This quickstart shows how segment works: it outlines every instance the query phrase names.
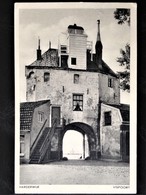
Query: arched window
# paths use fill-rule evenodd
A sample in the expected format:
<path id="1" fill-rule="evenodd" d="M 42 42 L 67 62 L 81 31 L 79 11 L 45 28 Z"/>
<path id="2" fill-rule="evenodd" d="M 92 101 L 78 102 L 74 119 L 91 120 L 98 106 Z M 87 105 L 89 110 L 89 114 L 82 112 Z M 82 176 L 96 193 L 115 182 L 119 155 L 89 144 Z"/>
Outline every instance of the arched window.
<path id="1" fill-rule="evenodd" d="M 29 78 L 33 78 L 34 76 L 34 72 L 32 70 L 27 77 L 29 80 Z"/>
<path id="2" fill-rule="evenodd" d="M 50 73 L 46 72 L 44 74 L 44 82 L 48 82 L 50 79 Z"/>
<path id="3" fill-rule="evenodd" d="M 79 75 L 78 74 L 74 74 L 74 83 L 77 84 L 79 83 Z"/>

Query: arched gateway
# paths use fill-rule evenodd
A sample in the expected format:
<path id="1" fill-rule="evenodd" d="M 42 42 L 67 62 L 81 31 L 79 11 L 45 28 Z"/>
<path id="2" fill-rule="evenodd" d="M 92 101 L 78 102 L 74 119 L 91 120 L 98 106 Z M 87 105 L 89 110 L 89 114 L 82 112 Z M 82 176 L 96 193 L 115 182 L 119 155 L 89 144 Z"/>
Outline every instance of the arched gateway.
<path id="1" fill-rule="evenodd" d="M 63 140 L 65 133 L 69 130 L 74 130 L 81 133 L 82 135 L 86 135 L 88 139 L 89 149 L 89 155 L 90 159 L 95 159 L 97 158 L 96 145 L 97 142 L 95 134 L 92 127 L 87 124 L 80 122 L 73 122 L 75 123 L 71 123 L 65 126 L 64 127 L 61 131 L 60 133 L 58 145 L 59 159 L 62 159 L 63 155 Z"/>

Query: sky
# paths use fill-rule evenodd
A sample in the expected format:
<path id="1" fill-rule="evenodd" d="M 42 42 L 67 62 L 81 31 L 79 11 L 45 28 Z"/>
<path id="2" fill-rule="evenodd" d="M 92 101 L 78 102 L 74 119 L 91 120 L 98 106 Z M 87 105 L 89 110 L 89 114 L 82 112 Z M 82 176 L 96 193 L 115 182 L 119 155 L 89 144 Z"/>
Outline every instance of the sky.
<path id="1" fill-rule="evenodd" d="M 49 47 L 49 41 L 51 41 L 51 48 L 58 48 L 58 40 L 62 32 L 66 32 L 68 26 L 76 23 L 78 25 L 84 28 L 85 32 L 88 36 L 87 41 L 93 41 L 93 51 L 95 47 L 96 38 L 97 34 L 97 20 L 100 19 L 100 27 L 101 39 L 103 46 L 103 59 L 110 67 L 115 72 L 121 70 L 121 68 L 116 60 L 120 55 L 120 49 L 125 47 L 126 43 L 130 43 L 130 27 L 126 24 L 122 25 L 118 25 L 116 20 L 114 18 L 114 14 L 115 8 L 98 8 L 98 5 L 91 8 L 74 6 L 73 8 L 67 8 L 63 7 L 58 8 L 34 9 L 19 9 L 19 29 L 18 27 L 19 35 L 19 48 L 20 80 L 20 101 L 26 101 L 26 87 L 25 70 L 25 66 L 30 64 L 36 60 L 36 50 L 38 46 L 38 36 L 41 41 L 41 49 L 43 54 Z M 129 103 L 130 94 L 125 92 L 121 92 L 121 103 Z"/>
<path id="2" fill-rule="evenodd" d="M 63 139 L 63 157 L 67 157 L 69 159 L 78 159 L 82 156 L 83 158 L 83 135 L 80 133 L 74 130 L 70 130 L 66 132 Z M 85 136 L 85 159 L 88 155 L 89 156 L 88 140 L 86 134 Z"/>

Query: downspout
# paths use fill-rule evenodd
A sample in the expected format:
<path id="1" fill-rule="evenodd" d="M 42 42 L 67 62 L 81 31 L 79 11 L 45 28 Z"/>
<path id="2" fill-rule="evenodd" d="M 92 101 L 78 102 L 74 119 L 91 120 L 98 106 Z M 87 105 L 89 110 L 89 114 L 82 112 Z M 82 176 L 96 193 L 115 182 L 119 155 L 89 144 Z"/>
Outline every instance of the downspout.
<path id="1" fill-rule="evenodd" d="M 85 134 L 83 134 L 83 159 L 85 159 Z"/>
<path id="2" fill-rule="evenodd" d="M 102 104 L 100 97 L 99 98 L 98 111 L 98 117 L 97 121 L 98 125 L 97 127 L 98 137 L 98 145 L 97 158 L 100 159 L 101 157 L 101 147 L 100 134 L 100 125 L 101 111 L 101 102 Z"/>

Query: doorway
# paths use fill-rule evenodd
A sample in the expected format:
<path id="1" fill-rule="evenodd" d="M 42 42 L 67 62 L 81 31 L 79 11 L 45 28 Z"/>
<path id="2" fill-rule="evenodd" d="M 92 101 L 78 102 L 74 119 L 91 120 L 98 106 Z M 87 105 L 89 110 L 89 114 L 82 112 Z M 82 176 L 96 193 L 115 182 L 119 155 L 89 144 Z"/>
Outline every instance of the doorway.
<path id="1" fill-rule="evenodd" d="M 53 126 L 53 123 L 56 119 L 57 125 L 60 125 L 60 107 L 58 106 L 53 106 L 52 109 L 51 117 L 52 115 L 51 120 L 52 118 L 51 123 Z"/>

